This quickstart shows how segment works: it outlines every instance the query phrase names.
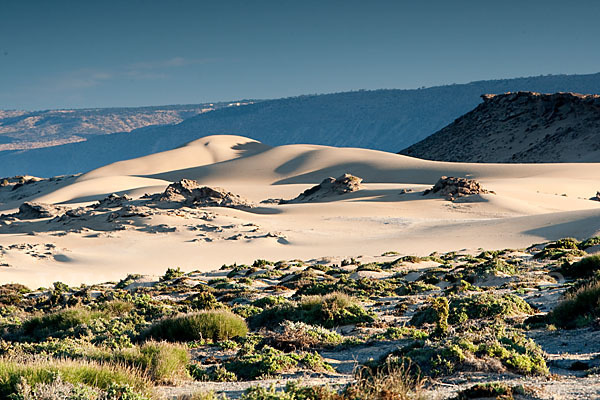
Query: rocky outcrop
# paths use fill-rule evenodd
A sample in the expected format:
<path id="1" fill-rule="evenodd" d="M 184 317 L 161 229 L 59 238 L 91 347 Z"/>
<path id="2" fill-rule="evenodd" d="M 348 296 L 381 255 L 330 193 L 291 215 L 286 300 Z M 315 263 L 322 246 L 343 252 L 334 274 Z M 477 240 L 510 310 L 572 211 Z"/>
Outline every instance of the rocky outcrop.
<path id="1" fill-rule="evenodd" d="M 148 207 L 135 206 L 131 205 L 127 205 L 116 211 L 109 214 L 107 218 L 107 222 L 113 222 L 120 218 L 125 218 L 140 217 L 142 218 L 151 216 L 153 214 L 152 210 Z"/>
<path id="2" fill-rule="evenodd" d="M 591 200 L 598 201 L 600 201 L 600 191 L 598 191 L 595 196 L 591 198 Z"/>
<path id="3" fill-rule="evenodd" d="M 423 195 L 427 195 L 431 193 L 436 193 L 442 196 L 447 200 L 452 201 L 460 197 L 471 196 L 470 195 L 495 193 L 491 191 L 485 190 L 479 182 L 475 180 L 466 178 L 442 176 L 432 188 L 425 191 Z"/>
<path id="4" fill-rule="evenodd" d="M 64 213 L 65 209 L 62 207 L 56 206 L 49 204 L 42 203 L 24 202 L 19 208 L 19 212 L 13 215 L 20 219 L 35 219 L 56 217 L 58 215 Z"/>
<path id="5" fill-rule="evenodd" d="M 336 179 L 332 177 L 324 179 L 320 184 L 308 189 L 292 200 L 281 201 L 282 204 L 291 203 L 298 203 L 315 202 L 326 198 L 360 190 L 361 186 L 362 178 L 357 177 L 346 173 Z"/>
<path id="6" fill-rule="evenodd" d="M 91 206 L 96 209 L 111 208 L 122 207 L 126 203 L 132 200 L 132 198 L 126 195 L 121 196 L 113 193 L 101 200 L 96 204 Z"/>
<path id="7" fill-rule="evenodd" d="M 252 202 L 236 194 L 232 193 L 220 188 L 201 187 L 195 180 L 183 179 L 180 181 L 170 184 L 162 194 L 160 194 L 154 199 L 164 203 L 179 203 L 186 206 L 208 207 L 250 208 L 254 206 Z"/>
<path id="8" fill-rule="evenodd" d="M 517 92 L 497 95 L 490 94 L 482 96 L 483 102 L 479 106 L 436 133 L 421 141 L 401 151 L 400 154 L 431 160 L 461 162 L 515 163 L 568 162 L 600 162 L 600 96 L 569 93 L 542 94 L 531 92 Z"/>

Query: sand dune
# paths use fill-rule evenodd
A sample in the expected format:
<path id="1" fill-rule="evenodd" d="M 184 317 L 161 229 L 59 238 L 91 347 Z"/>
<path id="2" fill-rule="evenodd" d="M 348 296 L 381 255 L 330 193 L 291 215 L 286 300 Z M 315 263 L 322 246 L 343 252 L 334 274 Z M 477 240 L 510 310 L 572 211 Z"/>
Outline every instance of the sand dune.
<path id="1" fill-rule="evenodd" d="M 463 249 L 521 247 L 566 236 L 584 238 L 600 233 L 600 202 L 588 200 L 600 187 L 600 164 L 480 164 L 433 162 L 372 150 L 306 145 L 293 145 L 273 147 L 240 136 L 208 136 L 177 149 L 136 159 L 119 162 L 61 182 L 38 182 L 20 192 L 0 187 L 0 210 L 13 211 L 22 201 L 35 201 L 81 207 L 114 193 L 128 194 L 134 198 L 126 214 L 118 209 L 96 210 L 88 207 L 72 218 L 0 222 L 0 264 L 10 265 L 2 268 L 2 281 L 27 282 L 32 285 L 45 285 L 57 279 L 72 283 L 117 279 L 128 273 L 160 274 L 168 267 L 179 266 L 184 270 L 217 268 L 224 263 L 251 262 L 256 258 L 277 259 L 332 257 L 375 257 L 386 251 L 423 255 L 431 252 Z M 169 183 L 185 178 L 198 180 L 203 185 L 223 187 L 256 203 L 269 198 L 290 199 L 329 176 L 337 176 L 348 172 L 364 179 L 362 190 L 308 204 L 262 204 L 252 209 L 203 208 L 155 209 L 138 199 L 144 194 L 161 193 Z M 492 194 L 476 195 L 451 202 L 434 195 L 423 196 L 423 191 L 433 185 L 443 175 L 477 178 Z M 23 243 L 32 244 L 33 248 L 18 248 Z"/>

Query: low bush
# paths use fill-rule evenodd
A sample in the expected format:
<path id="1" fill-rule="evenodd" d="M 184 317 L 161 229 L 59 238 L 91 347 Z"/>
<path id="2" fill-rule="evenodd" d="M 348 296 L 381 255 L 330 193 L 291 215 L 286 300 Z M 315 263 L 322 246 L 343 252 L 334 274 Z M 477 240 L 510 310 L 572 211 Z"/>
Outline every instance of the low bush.
<path id="1" fill-rule="evenodd" d="M 144 336 L 160 340 L 180 342 L 207 339 L 215 341 L 230 339 L 236 337 L 242 337 L 246 335 L 247 331 L 247 327 L 245 321 L 240 317 L 227 310 L 212 310 L 182 315 L 171 318 L 166 318 L 159 321 L 154 324 L 146 331 Z"/>
<path id="2" fill-rule="evenodd" d="M 288 351 L 305 350 L 311 348 L 336 346 L 342 344 L 346 339 L 338 333 L 316 325 L 311 325 L 300 322 L 284 321 L 276 331 L 272 332 L 266 332 L 265 341 L 270 345 L 281 350 Z"/>
<path id="3" fill-rule="evenodd" d="M 565 300 L 558 305 L 549 315 L 550 322 L 560 327 L 569 328 L 573 328 L 585 326 L 590 324 L 595 320 L 600 318 L 600 278 L 596 278 L 590 282 L 582 285 L 574 291 L 567 294 Z"/>
<path id="4" fill-rule="evenodd" d="M 516 295 L 509 294 L 499 295 L 487 293 L 460 297 L 456 297 L 449 302 L 449 309 L 448 322 L 451 324 L 459 324 L 471 319 L 489 319 L 510 317 L 525 314 L 531 315 L 535 312 L 526 302 Z M 411 320 L 411 324 L 418 326 L 428 323 L 432 324 L 440 322 L 440 317 L 432 305 L 423 308 L 415 313 Z"/>
<path id="5" fill-rule="evenodd" d="M 28 385 L 34 386 L 40 384 L 52 384 L 58 375 L 64 382 L 75 385 L 84 385 L 104 390 L 108 390 L 116 385 L 129 385 L 138 392 L 148 392 L 150 386 L 149 382 L 138 370 L 113 364 L 100 364 L 95 362 L 66 360 L 40 359 L 0 358 L 0 398 L 6 398 L 10 395 L 18 392 L 18 386 L 25 379 Z"/>
<path id="6" fill-rule="evenodd" d="M 163 282 L 175 279 L 180 277 L 184 275 L 184 272 L 178 267 L 176 268 L 168 268 L 165 273 L 160 279 L 161 282 Z"/>
<path id="7" fill-rule="evenodd" d="M 522 386 L 513 387 L 503 383 L 480 383 L 472 386 L 459 392 L 455 399 L 458 400 L 481 399 L 482 398 L 490 399 L 507 400 L 512 399 L 515 394 L 524 395 L 526 391 Z"/>
<path id="8" fill-rule="evenodd" d="M 444 376 L 466 370 L 471 371 L 476 370 L 483 371 L 496 370 L 502 372 L 501 368 L 506 368 L 516 373 L 524 375 L 548 375 L 549 371 L 544 358 L 544 354 L 540 347 L 532 340 L 515 331 L 506 331 L 502 328 L 494 327 L 483 327 L 473 333 L 467 329 L 452 337 L 436 341 L 417 341 L 390 354 L 377 362 L 369 364 L 373 368 L 381 368 L 387 364 L 398 365 L 408 360 L 415 369 L 426 376 Z M 496 369 L 501 363 L 500 370 Z"/>
<path id="9" fill-rule="evenodd" d="M 341 325 L 352 324 L 363 322 L 372 322 L 374 319 L 356 300 L 346 294 L 338 293 L 333 293 L 323 296 L 307 296 L 302 298 L 299 303 L 299 309 L 303 315 L 303 321 L 310 324 L 316 324 L 330 328 Z"/>
<path id="10" fill-rule="evenodd" d="M 190 359 L 186 348 L 180 345 L 164 342 L 158 342 L 150 341 L 145 343 L 141 346 L 128 349 L 124 349 L 115 353 L 112 357 L 115 361 L 121 362 L 133 366 L 142 370 L 154 381 L 160 383 L 173 383 L 188 377 L 187 369 Z"/>
<path id="11" fill-rule="evenodd" d="M 580 248 L 580 242 L 575 239 L 571 238 L 565 238 L 549 244 L 541 251 L 535 254 L 533 258 L 536 259 L 554 259 L 552 260 L 560 259 L 564 257 L 568 258 L 580 256 L 584 256 L 585 254 Z"/>
<path id="12" fill-rule="evenodd" d="M 589 277 L 593 275 L 600 270 L 600 254 L 586 257 L 577 262 L 571 264 L 567 262 L 562 267 L 564 274 L 570 277 L 577 278 L 585 278 Z"/>
<path id="13" fill-rule="evenodd" d="M 369 368 L 359 369 L 356 381 L 348 386 L 341 395 L 343 400 L 365 399 L 380 400 L 422 400 L 426 399 L 423 389 L 424 382 L 419 376 L 412 373 L 410 365 L 389 363 L 374 371 Z"/>
<path id="14" fill-rule="evenodd" d="M 216 309 L 225 308 L 225 305 L 217 300 L 215 296 L 209 291 L 204 291 L 202 292 L 196 293 L 188 297 L 186 301 L 191 307 L 197 310 L 212 310 Z"/>
<path id="15" fill-rule="evenodd" d="M 288 301 L 282 304 L 278 304 L 265 309 L 261 313 L 251 317 L 249 320 L 252 327 L 273 327 L 286 320 L 322 326 L 328 328 L 348 324 L 374 321 L 374 316 L 366 311 L 354 298 L 342 293 L 331 293 L 324 296 L 307 296 L 303 297 L 297 302 L 292 302 Z"/>
<path id="16" fill-rule="evenodd" d="M 37 383 L 32 386 L 23 377 L 17 386 L 16 392 L 7 397 L 11 400 L 152 400 L 149 396 L 138 392 L 130 386 L 126 384 L 112 384 L 108 389 L 104 390 L 98 389 L 87 385 L 64 382 L 60 375 L 53 378 L 54 380 L 49 383 Z"/>
<path id="17" fill-rule="evenodd" d="M 299 365 L 316 372 L 334 371 L 332 367 L 323 361 L 320 355 L 316 353 L 304 353 L 300 354 L 292 353 L 285 353 L 269 346 L 264 346 L 260 351 L 243 354 L 238 355 L 235 359 L 226 363 L 225 368 L 229 371 L 234 373 L 239 379 L 246 380 L 250 380 L 262 377 L 268 377 L 283 372 L 295 370 Z"/>
<path id="18" fill-rule="evenodd" d="M 315 386 L 301 386 L 295 382 L 288 382 L 282 391 L 277 391 L 274 385 L 268 388 L 260 386 L 255 386 L 248 388 L 242 396 L 240 400 L 343 400 L 343 397 L 336 392 L 325 387 Z"/>
<path id="19" fill-rule="evenodd" d="M 580 243 L 579 246 L 580 249 L 586 249 L 590 247 L 600 245 L 600 236 L 596 236 L 598 237 L 593 237 L 586 240 Z"/>
<path id="20" fill-rule="evenodd" d="M 104 317 L 108 314 L 103 311 L 93 311 L 89 309 L 81 307 L 75 307 L 44 315 L 34 317 L 24 322 L 22 326 L 22 331 L 23 335 L 37 340 L 49 337 L 59 337 L 65 335 L 69 330 L 69 333 L 74 333 L 73 330 L 84 325 L 88 325 L 94 320 Z"/>

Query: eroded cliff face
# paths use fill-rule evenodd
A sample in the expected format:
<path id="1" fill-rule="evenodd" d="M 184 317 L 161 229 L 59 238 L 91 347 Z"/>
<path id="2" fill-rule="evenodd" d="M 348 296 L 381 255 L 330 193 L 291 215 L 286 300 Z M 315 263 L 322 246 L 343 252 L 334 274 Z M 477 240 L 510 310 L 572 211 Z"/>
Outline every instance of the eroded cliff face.
<path id="1" fill-rule="evenodd" d="M 443 129 L 422 141 L 399 152 L 402 154 L 425 159 L 444 161 L 501 163 L 585 162 L 600 162 L 600 96 L 569 93 L 542 94 L 533 92 L 516 92 L 496 95 L 488 94 L 482 96 L 484 102 L 472 111 L 459 118 Z"/>

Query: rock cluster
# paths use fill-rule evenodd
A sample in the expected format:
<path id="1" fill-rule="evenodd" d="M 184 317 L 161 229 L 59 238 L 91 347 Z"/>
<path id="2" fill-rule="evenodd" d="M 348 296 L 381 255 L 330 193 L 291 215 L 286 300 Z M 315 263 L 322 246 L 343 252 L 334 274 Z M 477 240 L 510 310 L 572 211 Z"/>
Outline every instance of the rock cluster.
<path id="1" fill-rule="evenodd" d="M 595 196 L 591 198 L 591 200 L 598 201 L 600 201 L 600 191 L 598 191 Z"/>
<path id="2" fill-rule="evenodd" d="M 323 180 L 320 184 L 308 189 L 292 200 L 282 201 L 281 204 L 290 203 L 296 203 L 313 202 L 334 195 L 339 195 L 360 190 L 361 186 L 362 178 L 357 177 L 347 173 L 337 178 L 330 177 Z"/>
<path id="3" fill-rule="evenodd" d="M 64 212 L 64 208 L 48 204 L 42 203 L 24 202 L 19 208 L 19 212 L 13 215 L 20 219 L 32 219 L 47 218 L 54 217 Z"/>
<path id="4" fill-rule="evenodd" d="M 121 207 L 126 203 L 132 200 L 132 198 L 126 195 L 120 196 L 114 193 L 101 200 L 96 204 L 92 205 L 92 207 L 97 209 Z"/>
<path id="5" fill-rule="evenodd" d="M 468 196 L 478 194 L 482 194 L 495 193 L 484 189 L 478 181 L 472 179 L 456 177 L 450 177 L 442 176 L 432 188 L 425 191 L 424 195 L 432 193 L 437 193 L 445 197 L 446 200 L 452 201 L 460 197 Z"/>
<path id="6" fill-rule="evenodd" d="M 180 203 L 186 206 L 209 207 L 250 208 L 254 206 L 250 201 L 236 194 L 232 193 L 220 188 L 201 187 L 195 180 L 183 179 L 180 181 L 170 184 L 164 192 L 158 196 L 157 200 L 161 202 Z"/>

